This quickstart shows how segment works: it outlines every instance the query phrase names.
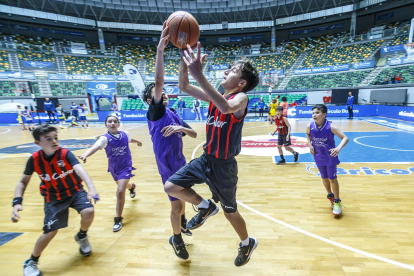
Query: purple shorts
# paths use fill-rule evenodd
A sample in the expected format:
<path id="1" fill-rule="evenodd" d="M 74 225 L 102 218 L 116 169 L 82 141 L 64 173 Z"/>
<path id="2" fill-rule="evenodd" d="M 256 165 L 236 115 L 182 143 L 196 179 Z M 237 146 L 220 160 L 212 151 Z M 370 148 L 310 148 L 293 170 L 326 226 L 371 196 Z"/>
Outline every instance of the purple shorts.
<path id="1" fill-rule="evenodd" d="M 136 170 L 133 167 L 131 171 L 131 167 L 116 172 L 109 170 L 115 182 L 121 179 L 129 179 L 136 175 L 132 174 L 132 170 Z"/>
<path id="2" fill-rule="evenodd" d="M 337 177 L 337 167 L 336 165 L 328 166 L 321 166 L 317 165 L 318 168 L 320 173 L 321 178 L 324 179 L 328 178 L 331 179 L 336 179 Z"/>
<path id="3" fill-rule="evenodd" d="M 165 182 L 169 179 L 170 175 L 161 175 L 162 180 L 163 184 L 164 186 L 165 184 Z M 169 195 L 168 196 L 168 197 L 171 202 L 179 200 L 179 199 L 176 198 Z"/>

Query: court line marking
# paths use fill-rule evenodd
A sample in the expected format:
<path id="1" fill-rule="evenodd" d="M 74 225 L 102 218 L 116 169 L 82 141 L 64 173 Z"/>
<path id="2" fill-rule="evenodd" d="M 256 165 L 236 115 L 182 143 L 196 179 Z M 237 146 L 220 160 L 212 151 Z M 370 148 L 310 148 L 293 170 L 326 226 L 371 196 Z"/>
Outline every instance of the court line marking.
<path id="1" fill-rule="evenodd" d="M 7 129 L 7 131 L 3 132 L 0 133 L 0 134 L 4 134 L 9 132 L 12 130 L 8 128 L 0 128 L 3 129 Z"/>
<path id="2" fill-rule="evenodd" d="M 375 122 L 371 122 L 367 120 L 362 119 L 358 119 L 358 120 L 368 123 L 373 124 L 379 126 L 381 126 L 395 130 L 412 134 L 414 134 L 414 132 L 409 130 L 404 130 L 401 128 L 385 125 L 385 123 Z"/>
<path id="3" fill-rule="evenodd" d="M 354 139 L 354 142 L 361 145 L 373 148 L 384 149 L 384 150 L 401 151 L 405 152 L 410 151 L 414 151 L 414 150 L 404 150 L 394 149 L 378 147 L 364 144 L 357 141 L 357 139 L 361 138 L 370 137 L 389 137 L 389 135 L 378 135 L 374 136 L 364 136 L 358 137 Z"/>
<path id="4" fill-rule="evenodd" d="M 291 229 L 306 235 L 325 242 L 351 251 L 368 257 L 404 268 L 414 271 L 414 266 L 412 266 L 392 260 L 379 256 L 345 245 L 322 237 L 306 231 L 299 228 L 286 223 L 282 221 L 278 220 L 252 208 L 249 206 L 237 200 L 237 203 L 247 209 L 259 215 L 277 223 Z"/>

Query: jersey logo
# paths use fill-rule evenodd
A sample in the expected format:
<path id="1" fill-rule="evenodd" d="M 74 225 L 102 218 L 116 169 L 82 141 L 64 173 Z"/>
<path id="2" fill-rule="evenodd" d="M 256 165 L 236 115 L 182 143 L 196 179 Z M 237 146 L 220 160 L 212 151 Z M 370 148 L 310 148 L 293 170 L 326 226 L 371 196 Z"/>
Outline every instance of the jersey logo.
<path id="1" fill-rule="evenodd" d="M 58 163 L 57 163 L 59 167 L 65 167 L 65 162 L 62 160 L 58 160 Z"/>
<path id="2" fill-rule="evenodd" d="M 212 125 L 219 128 L 221 128 L 228 122 L 219 121 L 219 117 L 218 116 L 215 120 L 214 116 L 209 116 L 206 121 L 206 125 Z"/>

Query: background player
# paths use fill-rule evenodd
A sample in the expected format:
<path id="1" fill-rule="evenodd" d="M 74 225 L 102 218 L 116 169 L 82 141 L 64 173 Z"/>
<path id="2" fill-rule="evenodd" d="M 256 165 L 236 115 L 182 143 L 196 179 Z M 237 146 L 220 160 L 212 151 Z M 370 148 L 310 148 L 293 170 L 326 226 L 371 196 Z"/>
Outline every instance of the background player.
<path id="1" fill-rule="evenodd" d="M 32 131 L 34 130 L 34 127 L 33 118 L 30 113 L 31 113 L 33 112 L 29 110 L 28 106 L 25 106 L 24 116 L 29 130 Z"/>
<path id="2" fill-rule="evenodd" d="M 78 112 L 79 107 L 74 103 L 76 102 L 72 102 L 72 105 L 70 107 L 72 116 L 74 117 L 74 121 L 75 123 L 78 119 L 79 121 L 79 110 Z"/>
<path id="3" fill-rule="evenodd" d="M 287 118 L 283 115 L 284 110 L 282 106 L 278 106 L 276 109 L 276 115 L 275 122 L 276 128 L 272 135 L 273 136 L 277 131 L 278 133 L 278 149 L 281 159 L 277 162 L 277 166 L 278 165 L 286 164 L 283 154 L 282 146 L 285 146 L 285 149 L 290 152 L 294 155 L 294 161 L 297 162 L 299 158 L 299 153 L 294 151 L 291 147 L 288 147 L 291 145 L 291 141 L 290 137 L 291 127 L 289 123 Z"/>
<path id="4" fill-rule="evenodd" d="M 327 111 L 327 107 L 322 104 L 317 104 L 312 109 L 312 117 L 314 122 L 308 124 L 306 132 L 307 134 L 307 138 L 311 154 L 313 154 L 315 162 L 318 168 L 325 188 L 328 194 L 327 198 L 330 200 L 334 215 L 341 215 L 341 206 L 342 206 L 339 194 L 339 184 L 337 178 L 337 166 L 339 163 L 338 155 L 341 150 L 349 141 L 348 137 L 336 126 L 330 121 L 326 121 Z M 342 140 L 338 147 L 335 147 L 334 135 L 336 135 Z"/>
<path id="5" fill-rule="evenodd" d="M 82 124 L 82 128 L 84 128 L 84 121 L 87 129 L 88 127 L 89 129 L 88 122 L 86 117 L 87 113 L 87 109 L 89 109 L 82 103 L 80 104 L 79 105 L 79 113 L 81 124 Z"/>
<path id="6" fill-rule="evenodd" d="M 77 156 L 85 162 L 89 156 L 93 155 L 99 149 L 105 149 L 108 159 L 108 172 L 110 172 L 114 180 L 118 186 L 116 193 L 117 198 L 116 207 L 116 216 L 114 220 L 113 232 L 121 231 L 123 217 L 122 217 L 125 201 L 125 195 L 126 189 L 129 189 L 131 198 L 135 198 L 135 193 L 136 183 L 130 183 L 130 179 L 134 176 L 131 172 L 136 169 L 132 165 L 132 158 L 128 143 L 136 143 L 139 147 L 143 144 L 139 141 L 131 138 L 128 132 L 124 131 L 119 131 L 120 124 L 119 120 L 116 116 L 111 114 L 105 119 L 105 126 L 109 129 L 107 133 L 99 137 L 97 142 L 81 156 Z"/>
<path id="7" fill-rule="evenodd" d="M 24 192 L 34 171 L 38 174 L 41 180 L 40 188 L 40 192 L 44 197 L 44 208 L 45 212 L 43 233 L 36 242 L 32 255 L 24 264 L 24 276 L 42 275 L 37 267 L 40 255 L 56 235 L 59 229 L 67 227 L 68 222 L 69 206 L 79 212 L 81 216 L 81 223 L 80 230 L 75 236 L 75 240 L 80 244 L 80 253 L 84 256 L 89 256 L 91 253 L 91 247 L 86 234 L 94 218 L 94 209 L 91 203 L 92 198 L 98 200 L 99 196 L 90 177 L 84 169 L 79 163 L 73 153 L 66 149 L 60 148 L 57 130 L 55 127 L 48 125 L 43 125 L 36 128 L 33 132 L 33 136 L 35 140 L 35 144 L 43 148 L 39 151 L 35 152 L 28 160 L 25 171 L 16 186 L 11 218 L 14 223 L 18 222 L 20 218 L 18 212 L 23 210 L 22 204 Z M 83 188 L 82 181 L 85 181 L 89 191 L 87 194 Z"/>
<path id="8" fill-rule="evenodd" d="M 258 244 L 257 239 L 249 237 L 245 221 L 237 210 L 236 195 L 238 176 L 238 169 L 235 157 L 240 153 L 242 128 L 247 111 L 248 98 L 245 93 L 254 89 L 259 84 L 259 77 L 257 71 L 248 60 L 243 59 L 235 61 L 232 67 L 224 72 L 224 76 L 220 85 L 225 89 L 224 95 L 220 94 L 209 82 L 203 74 L 203 61 L 207 55 L 201 56 L 201 43 L 197 42 L 197 58 L 188 44 L 181 58 L 179 76 L 179 85 L 181 90 L 199 99 L 210 103 L 206 124 L 207 139 L 202 156 L 192 161 L 169 178 L 165 186 L 165 191 L 170 195 L 195 205 L 199 208 L 199 213 L 191 219 L 187 226 L 190 230 L 195 229 L 204 224 L 207 219 L 218 212 L 219 207 L 211 201 L 207 201 L 199 195 L 191 188 L 194 184 L 207 183 L 213 194 L 213 200 L 220 201 L 226 217 L 237 233 L 241 241 L 239 249 L 239 253 L 234 262 L 235 266 L 241 266 L 247 263 Z M 189 84 L 187 69 L 201 88 Z"/>
<path id="9" fill-rule="evenodd" d="M 17 105 L 17 110 L 18 114 L 17 121 L 18 121 L 20 125 L 20 129 L 23 131 L 27 130 L 25 126 L 25 124 L 23 120 L 23 116 L 22 109 L 20 105 Z"/>
<path id="10" fill-rule="evenodd" d="M 269 109 L 270 107 L 268 118 L 268 123 L 270 119 L 270 124 L 272 124 L 272 122 L 275 118 L 276 112 L 276 107 L 278 106 L 277 101 L 274 97 L 272 100 L 272 103 L 269 104 Z"/>
<path id="11" fill-rule="evenodd" d="M 45 112 L 49 117 L 49 123 L 56 123 L 55 110 L 55 106 L 52 100 L 51 102 L 49 98 L 45 98 L 45 100 L 43 104 Z"/>
<path id="12" fill-rule="evenodd" d="M 157 50 L 157 55 L 155 69 L 155 78 L 156 82 L 147 86 L 144 92 L 143 98 L 149 105 L 147 116 L 148 125 L 150 132 L 156 161 L 163 185 L 169 178 L 187 163 L 183 154 L 183 144 L 182 137 L 186 135 L 193 138 L 197 138 L 197 133 L 187 124 L 183 122 L 175 110 L 173 111 L 167 108 L 169 102 L 167 95 L 163 92 L 164 78 L 164 65 L 163 56 L 164 50 L 169 41 L 168 28 L 164 22 L 163 30 Z M 181 233 L 191 236 L 192 234 L 187 228 L 187 221 L 185 218 L 185 202 L 174 197 L 168 196 L 171 203 L 171 211 L 170 218 L 173 230 L 173 236 L 169 238 L 169 242 L 174 249 L 177 257 L 181 259 L 188 259 L 189 256 L 184 243 Z"/>
<path id="13" fill-rule="evenodd" d="M 56 108 L 56 113 L 59 120 L 59 127 L 62 129 L 66 128 L 64 126 L 66 123 L 66 119 L 63 111 L 62 106 L 63 105 L 59 104 L 58 105 Z"/>

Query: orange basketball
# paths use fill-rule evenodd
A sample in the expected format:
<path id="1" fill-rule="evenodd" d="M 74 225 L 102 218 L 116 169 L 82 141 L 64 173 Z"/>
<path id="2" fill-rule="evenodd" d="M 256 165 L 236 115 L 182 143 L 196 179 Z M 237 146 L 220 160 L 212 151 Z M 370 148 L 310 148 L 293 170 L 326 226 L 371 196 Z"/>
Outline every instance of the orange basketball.
<path id="1" fill-rule="evenodd" d="M 167 20 L 167 24 L 170 29 L 170 41 L 177 47 L 181 49 L 186 49 L 188 43 L 192 47 L 196 46 L 199 39 L 200 33 L 198 22 L 196 20 L 191 14 L 184 11 L 178 11 L 171 14 Z"/>

